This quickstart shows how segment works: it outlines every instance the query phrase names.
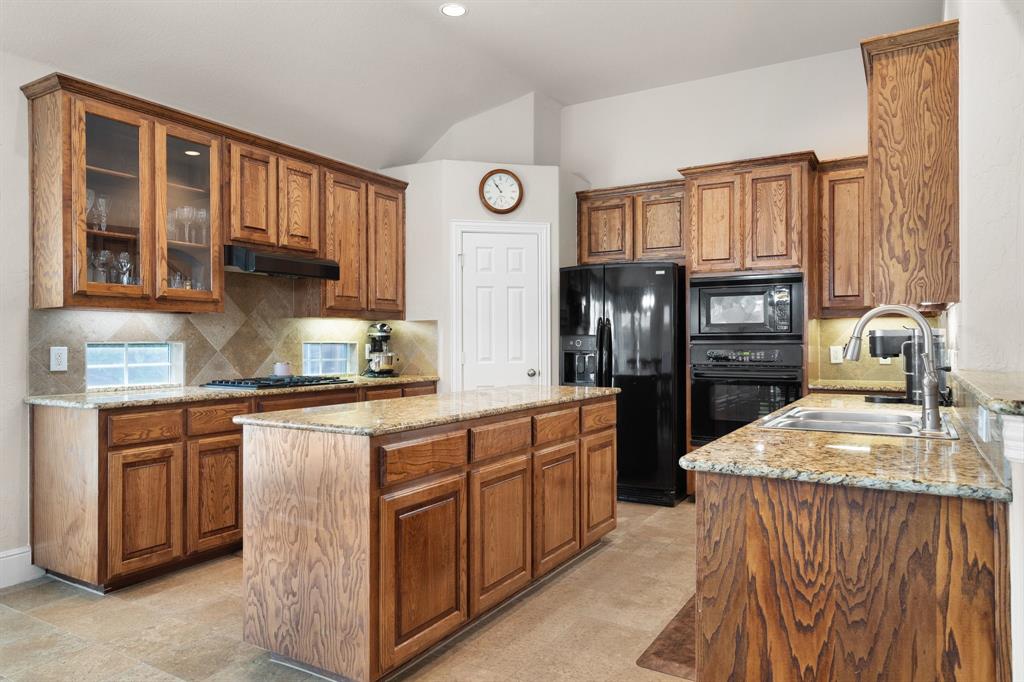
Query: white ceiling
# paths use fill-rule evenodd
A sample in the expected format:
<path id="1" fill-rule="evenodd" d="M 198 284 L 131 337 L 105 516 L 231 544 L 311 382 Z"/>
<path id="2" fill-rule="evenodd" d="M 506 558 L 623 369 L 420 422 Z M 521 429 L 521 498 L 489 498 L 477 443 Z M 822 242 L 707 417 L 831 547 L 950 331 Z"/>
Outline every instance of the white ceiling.
<path id="1" fill-rule="evenodd" d="M 856 47 L 861 38 L 941 20 L 942 0 L 516 0 L 464 0 L 470 12 L 456 20 L 439 14 L 440 0 L 295 0 L 231 1 L 151 0 L 144 2 L 41 0 L 1 0 L 0 5 L 0 48 L 51 65 L 59 70 L 334 157 L 375 168 L 416 161 L 451 124 L 535 89 L 568 104 Z"/>

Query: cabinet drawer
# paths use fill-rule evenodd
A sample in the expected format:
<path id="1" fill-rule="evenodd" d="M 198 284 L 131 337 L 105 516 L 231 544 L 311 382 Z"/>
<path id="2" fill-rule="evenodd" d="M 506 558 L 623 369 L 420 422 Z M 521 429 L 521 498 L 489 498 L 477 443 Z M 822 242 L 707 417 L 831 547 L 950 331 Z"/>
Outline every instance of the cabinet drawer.
<path id="1" fill-rule="evenodd" d="M 353 390 L 336 393 L 278 397 L 274 398 L 257 399 L 257 412 L 269 412 L 350 403 L 358 401 L 358 393 Z"/>
<path id="2" fill-rule="evenodd" d="M 389 445 L 381 446 L 381 484 L 385 486 L 423 476 L 466 464 L 468 456 L 468 436 L 465 430 Z"/>
<path id="3" fill-rule="evenodd" d="M 528 449 L 531 445 L 531 417 L 523 417 L 516 419 L 496 423 L 470 429 L 472 449 L 470 458 L 475 461 Z"/>
<path id="4" fill-rule="evenodd" d="M 403 390 L 399 387 L 393 388 L 384 388 L 366 389 L 365 394 L 366 401 L 399 398 L 403 397 Z"/>
<path id="5" fill-rule="evenodd" d="M 599 430 L 603 428 L 614 426 L 616 423 L 617 411 L 615 399 L 608 401 L 581 406 L 581 428 L 584 433 Z"/>
<path id="6" fill-rule="evenodd" d="M 241 427 L 232 422 L 233 417 L 253 412 L 249 401 L 226 403 L 187 408 L 187 434 L 193 436 L 235 431 L 240 431 Z"/>
<path id="7" fill-rule="evenodd" d="M 539 415 L 533 417 L 533 436 L 534 446 L 566 439 L 579 433 L 579 409 L 575 406 L 569 409 L 561 410 Z"/>
<path id="8" fill-rule="evenodd" d="M 107 416 L 107 442 L 109 446 L 117 446 L 180 439 L 184 433 L 183 422 L 183 410 L 175 409 L 112 415 Z"/>
<path id="9" fill-rule="evenodd" d="M 403 397 L 407 397 L 425 395 L 431 395 L 436 394 L 436 387 L 434 384 L 425 385 L 404 387 L 402 390 Z"/>

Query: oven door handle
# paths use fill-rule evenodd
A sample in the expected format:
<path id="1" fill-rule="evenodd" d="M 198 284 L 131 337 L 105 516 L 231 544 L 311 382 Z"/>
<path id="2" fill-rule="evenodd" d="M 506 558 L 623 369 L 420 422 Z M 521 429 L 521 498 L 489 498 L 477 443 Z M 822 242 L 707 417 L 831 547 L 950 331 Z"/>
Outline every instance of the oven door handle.
<path id="1" fill-rule="evenodd" d="M 772 381 L 782 381 L 797 382 L 801 381 L 801 376 L 797 373 L 788 373 L 766 374 L 755 373 L 739 371 L 737 372 L 723 372 L 719 371 L 711 372 L 704 372 L 695 370 L 691 372 L 694 379 L 742 379 Z"/>

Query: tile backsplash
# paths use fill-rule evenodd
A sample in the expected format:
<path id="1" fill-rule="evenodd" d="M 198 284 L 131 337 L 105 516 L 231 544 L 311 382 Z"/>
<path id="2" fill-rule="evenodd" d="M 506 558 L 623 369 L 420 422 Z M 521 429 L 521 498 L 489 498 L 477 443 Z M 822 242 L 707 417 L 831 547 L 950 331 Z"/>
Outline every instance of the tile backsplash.
<path id="1" fill-rule="evenodd" d="M 302 342 L 356 342 L 362 370 L 365 366 L 363 350 L 368 320 L 295 317 L 294 280 L 228 272 L 225 283 L 225 308 L 223 313 L 189 314 L 62 310 L 32 310 L 29 318 L 29 392 L 34 395 L 82 392 L 85 388 L 84 355 L 86 343 L 113 341 L 171 341 L 185 344 L 185 383 L 192 386 L 214 379 L 271 374 L 274 361 L 289 361 L 297 374 L 302 371 Z M 437 374 L 437 322 L 389 321 L 393 328 L 392 349 L 399 357 L 399 373 Z M 49 346 L 68 346 L 68 372 L 49 372 Z"/>
<path id="2" fill-rule="evenodd" d="M 833 365 L 830 361 L 830 346 L 845 346 L 858 318 L 841 318 L 812 320 L 808 332 L 808 362 L 809 380 L 841 380 L 846 379 L 903 382 L 902 358 L 893 358 L 891 365 L 880 364 L 879 359 L 871 356 L 868 350 L 867 331 L 878 329 L 901 329 L 911 324 L 907 319 L 894 316 L 878 317 L 868 323 L 863 337 L 861 359 L 856 362 L 845 362 Z M 939 325 L 939 318 L 928 318 L 930 324 L 934 327 Z"/>

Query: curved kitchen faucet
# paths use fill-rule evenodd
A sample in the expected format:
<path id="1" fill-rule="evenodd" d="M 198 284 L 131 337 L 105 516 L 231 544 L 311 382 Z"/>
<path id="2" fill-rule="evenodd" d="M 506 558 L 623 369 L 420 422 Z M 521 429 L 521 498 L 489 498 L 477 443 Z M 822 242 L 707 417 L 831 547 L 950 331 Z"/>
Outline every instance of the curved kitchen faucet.
<path id="1" fill-rule="evenodd" d="M 891 304 L 876 307 L 866 313 L 857 321 L 844 351 L 844 359 L 851 361 L 859 361 L 861 346 L 861 338 L 864 328 L 869 321 L 879 316 L 889 314 L 899 314 L 907 317 L 917 324 L 924 340 L 924 350 L 919 354 L 925 370 L 922 381 L 922 431 L 931 432 L 941 432 L 942 427 L 939 409 L 939 383 L 934 360 L 934 345 L 931 328 L 925 318 L 917 311 L 907 306 Z"/>

